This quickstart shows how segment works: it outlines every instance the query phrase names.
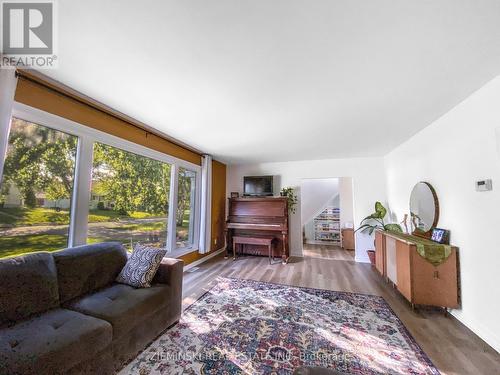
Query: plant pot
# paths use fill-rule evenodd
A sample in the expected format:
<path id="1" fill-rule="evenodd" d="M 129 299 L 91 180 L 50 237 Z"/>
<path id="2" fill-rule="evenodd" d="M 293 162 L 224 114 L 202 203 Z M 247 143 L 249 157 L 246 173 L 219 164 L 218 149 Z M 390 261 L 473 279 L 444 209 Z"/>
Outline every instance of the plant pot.
<path id="1" fill-rule="evenodd" d="M 374 266 L 375 266 L 376 260 L 376 255 L 375 250 L 367 250 L 368 255 L 370 260 L 371 265 Z"/>

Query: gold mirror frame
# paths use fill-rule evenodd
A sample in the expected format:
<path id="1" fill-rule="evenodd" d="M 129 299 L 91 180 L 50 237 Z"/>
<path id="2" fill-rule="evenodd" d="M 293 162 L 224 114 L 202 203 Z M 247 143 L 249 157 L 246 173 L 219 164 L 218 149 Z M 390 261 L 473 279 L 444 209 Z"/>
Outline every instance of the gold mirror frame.
<path id="1" fill-rule="evenodd" d="M 434 219 L 430 229 L 425 232 L 416 227 L 415 223 L 411 214 L 411 194 L 410 197 L 410 216 L 411 224 L 413 227 L 413 235 L 425 238 L 431 238 L 433 229 L 436 228 L 439 221 L 440 208 L 439 207 L 439 201 L 435 190 L 430 183 L 424 181 L 420 181 L 413 187 L 412 192 L 413 194 L 414 188 L 420 184 L 424 184 L 428 187 L 432 194 L 434 202 Z"/>

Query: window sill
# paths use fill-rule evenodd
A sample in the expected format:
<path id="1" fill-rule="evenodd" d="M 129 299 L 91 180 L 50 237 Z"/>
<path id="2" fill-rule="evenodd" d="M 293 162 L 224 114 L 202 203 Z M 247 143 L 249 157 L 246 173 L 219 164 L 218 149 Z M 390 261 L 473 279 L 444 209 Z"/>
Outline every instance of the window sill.
<path id="1" fill-rule="evenodd" d="M 178 258 L 182 256 L 193 252 L 197 252 L 199 250 L 198 247 L 188 247 L 184 248 L 179 248 L 171 252 L 166 254 L 165 257 L 170 258 Z"/>

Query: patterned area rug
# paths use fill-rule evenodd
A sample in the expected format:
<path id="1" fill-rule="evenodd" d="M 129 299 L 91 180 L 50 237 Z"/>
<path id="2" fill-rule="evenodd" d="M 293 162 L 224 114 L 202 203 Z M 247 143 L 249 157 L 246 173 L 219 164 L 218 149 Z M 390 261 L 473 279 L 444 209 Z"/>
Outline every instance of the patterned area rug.
<path id="1" fill-rule="evenodd" d="M 368 295 L 304 288 L 237 279 L 219 278 L 216 286 L 204 295 L 184 312 L 181 322 L 158 339 L 123 370 L 123 374 L 291 374 L 295 368 L 304 365 L 326 367 L 348 374 L 440 374 L 382 297 Z"/>

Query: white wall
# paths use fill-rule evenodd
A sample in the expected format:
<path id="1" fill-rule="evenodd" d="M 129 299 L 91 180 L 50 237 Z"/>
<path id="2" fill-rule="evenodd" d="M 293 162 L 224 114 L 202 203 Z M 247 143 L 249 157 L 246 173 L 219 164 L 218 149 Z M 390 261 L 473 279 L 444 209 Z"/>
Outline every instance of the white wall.
<path id="1" fill-rule="evenodd" d="M 303 179 L 301 183 L 301 219 L 304 224 L 310 221 L 322 211 L 329 201 L 331 201 L 333 197 L 339 194 L 339 178 L 327 178 L 325 179 Z"/>
<path id="2" fill-rule="evenodd" d="M 496 349 L 500 351 L 500 324 L 498 317 L 500 306 L 500 231 L 497 224 L 500 211 L 500 160 L 498 152 L 500 145 L 500 75 L 456 107 L 386 156 L 385 160 L 387 177 L 388 200 L 392 211 L 399 221 L 408 210 L 411 188 L 419 181 L 426 181 L 432 184 L 436 190 L 440 205 L 440 227 L 450 229 L 452 243 L 460 248 L 459 252 L 462 295 L 462 309 L 453 311 L 455 316 Z M 475 191 L 475 180 L 493 178 L 493 191 L 480 193 Z"/>
<path id="3" fill-rule="evenodd" d="M 353 158 L 349 159 L 333 159 L 287 162 L 264 163 L 254 164 L 229 165 L 227 173 L 227 192 L 235 191 L 242 192 L 244 175 L 276 175 L 276 188 L 291 186 L 297 189 L 300 201 L 300 185 L 302 179 L 309 178 L 352 177 L 353 181 L 353 189 L 354 205 L 353 218 L 357 227 L 360 220 L 373 212 L 374 202 L 378 200 L 385 201 L 386 197 L 384 162 L 383 158 Z M 301 208 L 299 202 L 296 214 L 290 216 L 290 229 L 291 255 L 302 256 Z M 373 248 L 373 239 L 362 233 L 356 233 L 356 260 L 362 262 L 369 262 L 366 250 Z"/>
<path id="4" fill-rule="evenodd" d="M 346 227 L 346 224 L 349 223 L 354 224 L 353 199 L 353 181 L 351 177 L 343 177 L 339 179 L 340 208 L 340 220 L 341 228 Z"/>

